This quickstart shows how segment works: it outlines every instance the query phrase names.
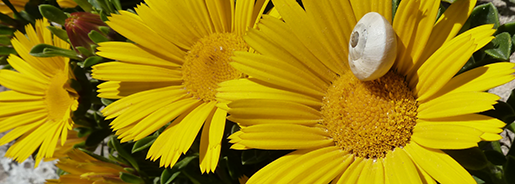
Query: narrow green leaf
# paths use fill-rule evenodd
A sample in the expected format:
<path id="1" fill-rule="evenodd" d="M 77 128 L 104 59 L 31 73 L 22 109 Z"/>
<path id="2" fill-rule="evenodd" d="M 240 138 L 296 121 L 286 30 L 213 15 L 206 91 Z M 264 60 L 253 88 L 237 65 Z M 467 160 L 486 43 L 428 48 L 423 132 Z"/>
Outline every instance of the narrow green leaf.
<path id="1" fill-rule="evenodd" d="M 113 148 L 117 151 L 119 156 L 127 160 L 132 166 L 134 168 L 139 172 L 139 167 L 137 162 L 134 157 L 125 150 L 119 142 L 119 140 L 115 137 L 117 136 L 112 136 L 110 140 L 110 141 L 114 147 Z"/>
<path id="2" fill-rule="evenodd" d="M 109 0 L 116 10 L 122 10 L 122 6 L 121 5 L 120 0 Z"/>
<path id="3" fill-rule="evenodd" d="M 55 35 L 61 39 L 65 41 L 69 42 L 69 39 L 66 31 L 62 29 L 52 26 L 47 26 L 47 30 L 48 29 Z"/>
<path id="4" fill-rule="evenodd" d="M 39 8 L 41 15 L 42 15 L 49 20 L 57 23 L 64 26 L 65 25 L 65 21 L 68 17 L 62 10 L 58 8 L 48 4 L 43 4 L 39 6 Z"/>
<path id="5" fill-rule="evenodd" d="M 72 50 L 65 49 L 58 47 L 46 44 L 38 44 L 31 49 L 30 53 L 32 56 L 41 57 L 52 57 L 59 56 L 68 57 L 74 59 L 80 59 L 76 52 Z"/>
<path id="6" fill-rule="evenodd" d="M 5 45 L 10 45 L 11 36 L 3 35 L 1 36 L 0 37 L 0 44 Z"/>
<path id="7" fill-rule="evenodd" d="M 0 47 L 0 55 L 5 55 L 7 56 L 11 54 L 15 54 L 17 53 L 15 49 L 11 47 Z"/>
<path id="8" fill-rule="evenodd" d="M 149 136 L 137 141 L 136 142 L 133 146 L 132 150 L 132 154 L 133 153 L 141 151 L 149 147 L 150 147 L 157 137 L 158 136 Z"/>
<path id="9" fill-rule="evenodd" d="M 101 98 L 101 100 L 102 104 L 106 106 L 114 102 L 114 100 L 107 99 L 105 98 Z"/>
<path id="10" fill-rule="evenodd" d="M 107 41 L 109 41 L 109 39 L 105 37 L 105 36 L 98 32 L 94 30 L 91 30 L 90 33 L 88 33 L 89 38 L 94 42 L 98 44 L 99 43 Z"/>
<path id="11" fill-rule="evenodd" d="M 0 35 L 11 35 L 17 30 L 14 28 L 12 28 L 5 26 L 0 25 Z M 0 15 L 1 17 L 1 13 Z M 1 23 L 1 19 L 0 21 Z"/>
<path id="12" fill-rule="evenodd" d="M 172 170 L 167 168 L 162 173 L 160 177 L 160 184 L 168 184 L 172 183 L 175 178 L 180 174 L 180 171 L 178 171 L 172 172 Z"/>
<path id="13" fill-rule="evenodd" d="M 94 55 L 93 54 L 91 50 L 86 48 L 82 46 L 76 46 L 75 49 L 79 52 L 86 57 Z"/>
<path id="14" fill-rule="evenodd" d="M 92 10 L 92 5 L 86 0 L 73 0 L 86 12 L 92 12 L 93 8 Z"/>
<path id="15" fill-rule="evenodd" d="M 145 183 L 144 180 L 137 176 L 129 173 L 121 172 L 120 173 L 120 179 L 125 182 L 128 183 L 137 184 L 141 184 Z"/>

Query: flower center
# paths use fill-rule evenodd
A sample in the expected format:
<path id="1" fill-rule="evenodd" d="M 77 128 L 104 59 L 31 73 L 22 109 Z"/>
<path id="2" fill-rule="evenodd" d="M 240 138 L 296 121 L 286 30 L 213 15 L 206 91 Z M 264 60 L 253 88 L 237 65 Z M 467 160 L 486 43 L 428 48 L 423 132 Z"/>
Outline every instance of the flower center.
<path id="1" fill-rule="evenodd" d="M 233 33 L 214 33 L 197 41 L 197 42 L 187 54 L 183 66 L 183 83 L 190 94 L 197 98 L 207 102 L 215 100 L 216 91 L 219 83 L 225 81 L 242 77 L 244 75 L 229 64 L 234 51 L 248 51 L 248 47 L 241 37 Z"/>
<path id="2" fill-rule="evenodd" d="M 69 78 L 66 72 L 57 72 L 51 80 L 45 96 L 45 101 L 47 105 L 48 111 L 48 122 L 59 122 L 64 119 L 69 117 L 70 111 L 75 109 L 77 96 L 76 92 L 68 86 L 68 80 Z"/>
<path id="3" fill-rule="evenodd" d="M 350 72 L 339 77 L 329 88 L 326 95 L 323 100 L 322 113 L 323 120 L 322 123 L 327 129 L 332 137 L 336 145 L 342 149 L 363 158 L 383 158 L 390 151 L 397 147 L 403 147 L 408 143 L 413 132 L 412 131 L 416 123 L 418 106 L 413 94 L 402 76 L 391 71 L 377 80 L 369 81 L 360 81 Z"/>

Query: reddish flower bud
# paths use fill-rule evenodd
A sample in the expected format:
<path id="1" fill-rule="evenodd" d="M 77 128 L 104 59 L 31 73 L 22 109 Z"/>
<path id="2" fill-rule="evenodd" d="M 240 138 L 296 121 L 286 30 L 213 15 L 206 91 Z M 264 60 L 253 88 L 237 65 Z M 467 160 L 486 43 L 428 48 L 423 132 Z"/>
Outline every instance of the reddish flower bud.
<path id="1" fill-rule="evenodd" d="M 82 46 L 91 51 L 93 51 L 91 47 L 97 44 L 90 39 L 88 35 L 92 30 L 96 31 L 104 36 L 108 39 L 110 39 L 112 35 L 103 33 L 99 28 L 101 26 L 108 26 L 101 20 L 99 15 L 86 12 L 75 12 L 70 14 L 71 16 L 65 20 L 65 26 L 67 33 L 69 39 L 74 48 L 78 46 Z"/>

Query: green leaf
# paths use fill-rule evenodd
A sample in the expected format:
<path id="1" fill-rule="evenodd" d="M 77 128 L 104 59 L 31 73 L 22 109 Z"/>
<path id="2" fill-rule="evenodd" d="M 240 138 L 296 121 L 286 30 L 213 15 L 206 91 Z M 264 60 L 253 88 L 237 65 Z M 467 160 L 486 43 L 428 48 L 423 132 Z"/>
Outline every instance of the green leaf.
<path id="1" fill-rule="evenodd" d="M 55 35 L 61 39 L 65 41 L 69 42 L 69 39 L 66 31 L 62 29 L 52 26 L 47 26 L 47 30 L 48 29 Z"/>
<path id="2" fill-rule="evenodd" d="M 105 37 L 105 36 L 98 32 L 94 30 L 91 30 L 90 33 L 88 33 L 89 38 L 94 42 L 97 44 L 102 42 L 109 41 L 109 39 Z"/>
<path id="3" fill-rule="evenodd" d="M 5 45 L 10 45 L 11 36 L 1 35 L 0 38 L 0 44 Z"/>
<path id="4" fill-rule="evenodd" d="M 180 170 L 184 169 L 191 161 L 198 158 L 198 155 L 192 155 L 194 156 L 189 156 L 185 157 L 179 161 L 170 169 L 165 169 L 162 173 L 160 179 L 161 184 L 168 184 L 170 183 L 181 173 Z"/>
<path id="5" fill-rule="evenodd" d="M 90 56 L 94 55 L 93 54 L 90 49 L 88 49 L 82 46 L 76 46 L 75 49 L 81 53 L 83 55 L 87 57 Z"/>
<path id="6" fill-rule="evenodd" d="M 116 10 L 122 10 L 122 6 L 121 5 L 120 0 L 109 0 Z"/>
<path id="7" fill-rule="evenodd" d="M 464 167 L 467 169 L 474 170 L 480 170 L 486 167 L 488 163 L 487 157 L 485 155 L 481 149 L 477 147 L 461 150 L 444 150 L 444 151 L 458 162 Z"/>
<path id="8" fill-rule="evenodd" d="M 132 166 L 134 168 L 139 172 L 139 167 L 137 162 L 134 157 L 125 150 L 119 142 L 119 140 L 115 137 L 117 136 L 112 136 L 110 140 L 111 144 L 112 142 L 113 147 L 118 153 L 118 155 L 128 161 Z"/>
<path id="9" fill-rule="evenodd" d="M 0 55 L 6 55 L 15 54 L 17 53 L 15 49 L 11 47 L 0 47 Z"/>
<path id="10" fill-rule="evenodd" d="M 98 28 L 103 34 L 107 35 L 111 33 L 112 31 L 110 27 L 106 26 L 99 26 Z"/>
<path id="11" fill-rule="evenodd" d="M 511 54 L 512 44 L 512 42 L 510 34 L 506 32 L 504 32 L 497 35 L 496 36 L 486 47 L 490 49 L 485 49 L 485 53 L 494 58 L 498 60 L 504 61 L 508 61 Z"/>
<path id="12" fill-rule="evenodd" d="M 12 35 L 16 30 L 15 28 L 11 28 L 6 26 L 1 26 L 0 24 L 0 35 Z"/>
<path id="13" fill-rule="evenodd" d="M 504 175 L 507 182 L 508 183 L 512 184 L 515 183 L 515 157 L 511 155 L 508 155 L 507 158 L 507 162 L 505 166 L 504 164 Z"/>
<path id="14" fill-rule="evenodd" d="M 241 159 L 242 165 L 249 165 L 258 163 L 266 160 L 271 155 L 269 151 L 264 150 L 260 150 L 252 149 L 251 150 L 247 150 L 243 151 L 241 155 Z"/>
<path id="15" fill-rule="evenodd" d="M 497 151 L 491 150 L 485 150 L 484 153 L 487 159 L 492 163 L 496 165 L 503 165 L 507 161 L 503 153 Z"/>
<path id="16" fill-rule="evenodd" d="M 86 12 L 92 12 L 92 5 L 86 0 L 73 0 Z"/>
<path id="17" fill-rule="evenodd" d="M 102 59 L 104 58 L 97 56 L 90 56 L 92 57 L 88 57 L 84 62 L 83 68 L 84 66 L 84 68 L 88 68 L 104 60 Z"/>
<path id="18" fill-rule="evenodd" d="M 499 20 L 499 16 L 497 8 L 490 2 L 490 3 L 483 4 L 475 7 L 472 12 L 468 19 L 462 27 L 460 31 L 460 33 L 480 25 L 489 24 L 494 24 L 494 28 L 498 28 L 500 24 Z"/>
<path id="19" fill-rule="evenodd" d="M 43 4 L 39 6 L 40 13 L 46 18 L 51 21 L 59 24 L 64 26 L 65 25 L 65 21 L 68 17 L 62 10 L 58 8 L 51 5 L 45 4 Z"/>
<path id="20" fill-rule="evenodd" d="M 125 182 L 128 183 L 137 184 L 141 184 L 145 183 L 144 180 L 137 176 L 129 173 L 121 172 L 120 173 L 120 179 Z"/>
<path id="21" fill-rule="evenodd" d="M 107 106 L 115 101 L 113 100 L 107 99 L 105 98 L 101 98 L 101 101 L 103 105 Z"/>
<path id="22" fill-rule="evenodd" d="M 149 136 L 137 141 L 136 142 L 133 146 L 132 150 L 132 154 L 133 153 L 141 151 L 149 147 L 150 147 L 157 137 L 158 136 Z"/>
<path id="23" fill-rule="evenodd" d="M 80 59 L 76 52 L 72 50 L 65 49 L 58 47 L 46 44 L 38 44 L 31 49 L 30 53 L 32 56 L 41 57 L 50 57 L 61 56 L 79 60 Z"/>

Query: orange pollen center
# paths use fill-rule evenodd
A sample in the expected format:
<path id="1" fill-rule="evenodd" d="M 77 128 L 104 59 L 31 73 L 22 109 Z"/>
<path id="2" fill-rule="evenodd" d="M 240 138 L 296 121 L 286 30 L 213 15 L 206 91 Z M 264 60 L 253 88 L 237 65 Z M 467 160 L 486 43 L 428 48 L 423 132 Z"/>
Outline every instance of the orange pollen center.
<path id="1" fill-rule="evenodd" d="M 322 111 L 322 115 L 323 119 L 322 124 L 326 127 L 333 139 L 336 145 L 342 149 L 362 158 L 384 158 L 387 153 L 397 147 L 403 147 L 409 142 L 416 122 L 418 105 L 413 94 L 402 76 L 391 71 L 377 80 L 369 81 L 360 81 L 350 72 L 337 78 L 329 88 L 326 95 L 323 100 Z"/>
<path id="2" fill-rule="evenodd" d="M 225 81 L 240 78 L 244 75 L 229 64 L 234 51 L 248 51 L 248 47 L 241 37 L 233 33 L 214 33 L 197 41 L 197 42 L 186 55 L 184 64 L 183 65 L 183 83 L 190 94 L 197 98 L 207 102 L 215 100 L 216 91 L 219 83 Z"/>
<path id="3" fill-rule="evenodd" d="M 51 78 L 50 83 L 46 92 L 45 101 L 47 105 L 48 113 L 48 122 L 59 122 L 65 119 L 69 118 L 71 111 L 75 110 L 77 105 L 77 95 L 75 91 L 70 87 L 69 88 L 68 79 L 69 79 L 67 74 L 63 72 L 58 72 Z"/>

